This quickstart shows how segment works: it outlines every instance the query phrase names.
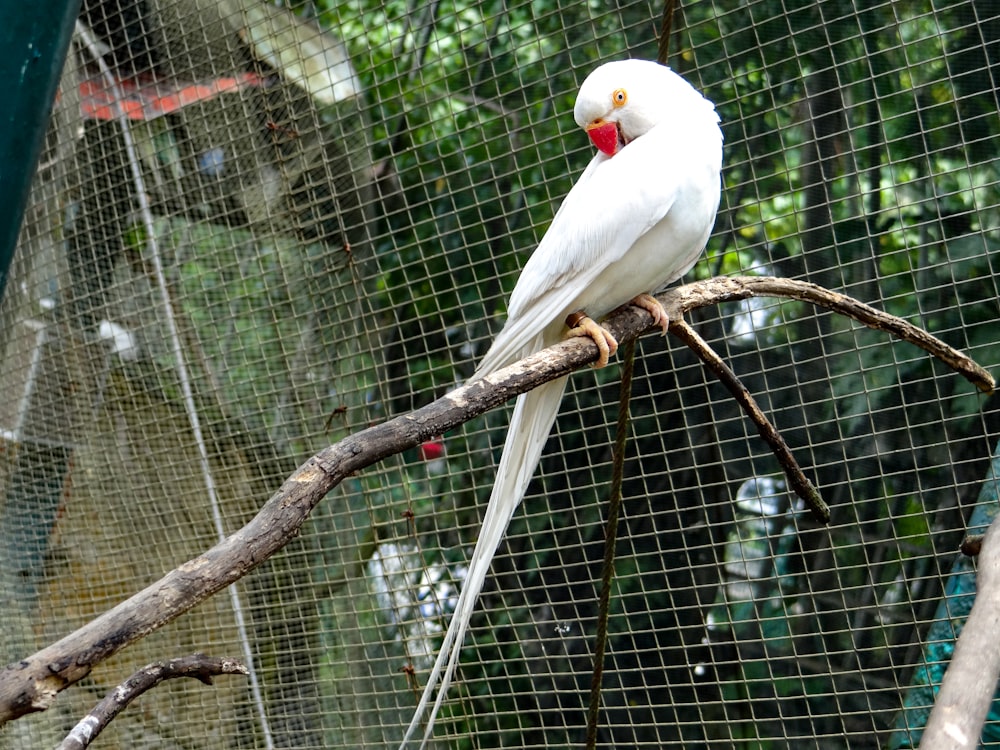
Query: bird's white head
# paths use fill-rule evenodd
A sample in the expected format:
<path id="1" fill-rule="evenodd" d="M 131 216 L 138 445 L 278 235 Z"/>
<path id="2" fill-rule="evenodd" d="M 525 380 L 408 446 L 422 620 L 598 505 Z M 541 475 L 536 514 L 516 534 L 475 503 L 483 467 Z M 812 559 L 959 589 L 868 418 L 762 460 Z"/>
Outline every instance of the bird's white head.
<path id="1" fill-rule="evenodd" d="M 717 123 L 718 118 L 711 103 L 682 78 L 665 66 L 651 61 L 631 59 L 607 63 L 597 68 L 586 78 L 579 91 L 574 110 L 575 122 L 585 130 L 597 148 L 610 156 L 669 117 L 685 117 L 706 108 Z"/>

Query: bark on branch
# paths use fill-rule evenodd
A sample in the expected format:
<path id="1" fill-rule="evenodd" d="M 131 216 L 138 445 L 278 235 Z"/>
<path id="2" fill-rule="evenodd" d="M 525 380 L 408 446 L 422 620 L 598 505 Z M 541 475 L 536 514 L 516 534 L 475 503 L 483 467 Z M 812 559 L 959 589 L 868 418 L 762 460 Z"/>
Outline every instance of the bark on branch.
<path id="1" fill-rule="evenodd" d="M 246 526 L 199 556 L 168 572 L 163 578 L 57 642 L 0 671 L 0 725 L 31 712 L 48 709 L 60 691 L 86 676 L 93 666 L 168 623 L 243 576 L 277 552 L 296 535 L 314 507 L 345 478 L 381 460 L 444 433 L 526 391 L 581 367 L 597 359 L 597 348 L 590 339 L 571 339 L 531 356 L 470 385 L 460 387 L 427 406 L 345 438 L 308 459 L 283 484 Z M 705 280 L 667 291 L 659 297 L 673 321 L 680 321 L 685 313 L 701 307 L 759 296 L 775 296 L 801 300 L 836 311 L 875 329 L 886 331 L 931 353 L 986 392 L 993 391 L 993 379 L 972 360 L 915 326 L 843 295 L 804 282 L 771 278 L 734 277 Z M 630 306 L 614 312 L 604 323 L 622 344 L 649 329 L 652 321 L 647 312 Z"/>
<path id="2" fill-rule="evenodd" d="M 974 750 L 979 747 L 983 726 L 992 703 L 1000 673 L 1000 649 L 997 645 L 997 627 L 1000 622 L 1000 515 L 991 522 L 983 540 L 978 557 L 975 601 L 959 637 L 920 743 L 921 750 Z"/>
<path id="3" fill-rule="evenodd" d="M 247 668 L 235 659 L 210 657 L 199 653 L 162 662 L 154 662 L 141 669 L 111 691 L 65 737 L 56 750 L 82 750 L 88 747 L 116 716 L 138 697 L 166 680 L 182 677 L 196 678 L 207 685 L 213 684 L 213 676 L 227 674 L 248 674 Z"/>

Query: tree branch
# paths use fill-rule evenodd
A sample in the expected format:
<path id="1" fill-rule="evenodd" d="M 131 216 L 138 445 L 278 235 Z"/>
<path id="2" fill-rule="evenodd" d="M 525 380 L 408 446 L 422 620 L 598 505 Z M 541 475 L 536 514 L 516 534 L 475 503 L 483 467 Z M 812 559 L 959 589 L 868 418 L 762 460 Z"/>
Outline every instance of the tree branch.
<path id="1" fill-rule="evenodd" d="M 343 479 L 383 459 L 445 433 L 516 396 L 596 360 L 597 348 L 589 338 L 566 340 L 469 385 L 462 386 L 426 406 L 350 436 L 312 456 L 292 474 L 247 525 L 201 555 L 177 567 L 155 583 L 55 643 L 0 671 L 0 724 L 50 706 L 60 691 L 87 675 L 95 665 L 171 621 L 240 578 L 272 556 L 297 534 L 313 508 Z M 691 310 L 723 302 L 759 296 L 777 296 L 808 301 L 904 339 L 939 358 L 984 391 L 991 392 L 994 380 L 969 358 L 907 322 L 841 295 L 811 284 L 786 279 L 737 277 L 706 280 L 664 292 L 659 298 L 674 322 Z M 622 344 L 652 327 L 649 313 L 629 305 L 613 313 L 604 324 Z"/>
<path id="2" fill-rule="evenodd" d="M 671 320 L 670 330 L 688 346 L 719 379 L 755 424 L 761 437 L 770 447 L 784 469 L 789 485 L 808 506 L 816 520 L 824 524 L 830 522 L 830 510 L 811 481 L 805 476 L 783 438 L 767 418 L 751 394 L 725 362 L 697 333 L 689 324 L 682 320 Z"/>
<path id="3" fill-rule="evenodd" d="M 199 680 L 207 685 L 211 685 L 213 676 L 224 674 L 237 674 L 248 675 L 248 670 L 244 665 L 234 659 L 210 657 L 200 653 L 174 659 L 167 662 L 155 662 L 144 667 L 108 693 L 67 735 L 55 750 L 82 750 L 88 747 L 119 713 L 138 697 L 167 679 L 183 677 L 191 677 Z"/>
<path id="4" fill-rule="evenodd" d="M 951 661 L 946 671 L 920 743 L 920 748 L 926 750 L 974 750 L 979 746 L 983 726 L 992 702 L 1000 672 L 1000 649 L 997 645 L 997 624 L 1000 620 L 1000 515 L 992 521 L 983 539 L 978 557 L 975 601 L 957 641 Z"/>
<path id="5" fill-rule="evenodd" d="M 926 332 L 902 319 L 879 310 L 850 297 L 807 282 L 790 279 L 769 277 L 720 277 L 703 282 L 686 285 L 675 290 L 681 298 L 676 306 L 683 312 L 727 301 L 741 300 L 756 297 L 781 297 L 803 301 L 846 316 L 870 328 L 888 333 L 922 349 L 938 359 L 986 393 L 992 393 L 996 382 L 991 375 L 967 356 Z"/>

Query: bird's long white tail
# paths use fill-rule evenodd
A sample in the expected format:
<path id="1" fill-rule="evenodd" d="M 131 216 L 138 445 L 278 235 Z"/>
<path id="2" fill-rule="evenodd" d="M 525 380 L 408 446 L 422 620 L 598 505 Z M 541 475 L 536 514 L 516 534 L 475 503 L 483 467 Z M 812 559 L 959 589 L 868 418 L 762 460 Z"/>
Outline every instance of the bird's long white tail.
<path id="1" fill-rule="evenodd" d="M 460 651 L 469 622 L 496 550 L 517 507 L 523 498 L 540 457 L 558 410 L 566 384 L 566 377 L 543 385 L 518 397 L 512 416 L 497 475 L 464 583 L 453 615 L 424 691 L 400 747 L 404 750 L 419 726 L 439 680 L 440 687 L 428 718 L 420 748 L 424 747 L 432 734 L 435 720 L 459 661 Z"/>

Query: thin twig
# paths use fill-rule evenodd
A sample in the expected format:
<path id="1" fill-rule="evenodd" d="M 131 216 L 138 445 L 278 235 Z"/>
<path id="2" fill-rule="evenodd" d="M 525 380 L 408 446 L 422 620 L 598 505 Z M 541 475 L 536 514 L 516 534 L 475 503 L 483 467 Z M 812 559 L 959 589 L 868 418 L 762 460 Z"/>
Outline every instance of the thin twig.
<path id="1" fill-rule="evenodd" d="M 825 524 L 830 522 L 830 511 L 817 489 L 804 474 L 784 440 L 767 418 L 751 394 L 725 362 L 697 333 L 692 327 L 682 320 L 671 320 L 669 330 L 686 344 L 718 378 L 755 424 L 761 437 L 770 447 L 784 470 L 789 485 L 808 506 L 816 520 Z"/>
<path id="2" fill-rule="evenodd" d="M 669 57 L 669 46 L 674 14 L 674 0 L 665 0 L 659 36 L 657 59 L 659 63 L 666 65 Z"/>
<path id="3" fill-rule="evenodd" d="M 596 750 L 605 652 L 607 643 L 607 631 L 617 538 L 617 529 L 621 506 L 625 456 L 629 423 L 629 413 L 635 356 L 635 339 L 623 343 L 619 403 L 613 454 L 612 477 L 605 533 L 604 554 L 595 638 L 594 657 L 587 722 L 586 750 Z M 657 61 L 663 65 L 667 65 L 674 8 L 674 0 L 665 0 L 659 38 Z"/>
<path id="4" fill-rule="evenodd" d="M 237 674 L 248 675 L 248 669 L 236 659 L 210 657 L 199 653 L 162 662 L 154 662 L 142 668 L 107 694 L 65 737 L 55 750 L 82 750 L 88 747 L 119 713 L 138 697 L 168 679 L 187 677 L 195 678 L 207 685 L 212 685 L 214 676 L 226 674 Z"/>
<path id="5" fill-rule="evenodd" d="M 635 340 L 631 339 L 623 344 L 619 402 L 613 453 L 612 478 L 605 531 L 604 548 L 596 628 L 593 665 L 587 721 L 586 750 L 595 750 L 597 746 L 605 653 L 607 644 L 610 601 L 617 541 L 617 529 L 621 506 L 625 456 L 629 423 L 629 413 L 635 356 Z M 667 63 L 674 5 L 673 0 L 665 0 L 659 41 L 658 60 L 662 65 Z"/>
<path id="6" fill-rule="evenodd" d="M 282 485 L 247 525 L 203 554 L 179 566 L 142 591 L 58 641 L 0 671 L 0 724 L 49 707 L 61 690 L 86 676 L 97 664 L 173 620 L 262 564 L 296 536 L 313 508 L 345 478 L 377 462 L 447 432 L 518 395 L 597 360 L 597 347 L 588 337 L 566 340 L 471 384 L 456 389 L 427 406 L 349 436 L 309 458 Z M 967 357 L 913 325 L 854 300 L 810 284 L 786 279 L 736 277 L 709 279 L 666 291 L 658 297 L 672 321 L 678 321 L 686 311 L 724 302 L 768 295 L 801 299 L 827 307 L 879 330 L 889 331 L 933 354 L 986 392 L 993 391 L 993 377 Z M 647 311 L 628 305 L 602 322 L 622 345 L 654 326 Z"/>
<path id="7" fill-rule="evenodd" d="M 629 412 L 635 357 L 635 338 L 622 345 L 622 360 L 619 404 L 613 453 L 613 470 L 605 531 L 604 554 L 598 608 L 590 700 L 587 718 L 586 750 L 596 750 L 604 660 L 607 642 L 611 591 L 614 573 L 618 523 L 622 502 L 625 454 L 629 429 Z"/>

